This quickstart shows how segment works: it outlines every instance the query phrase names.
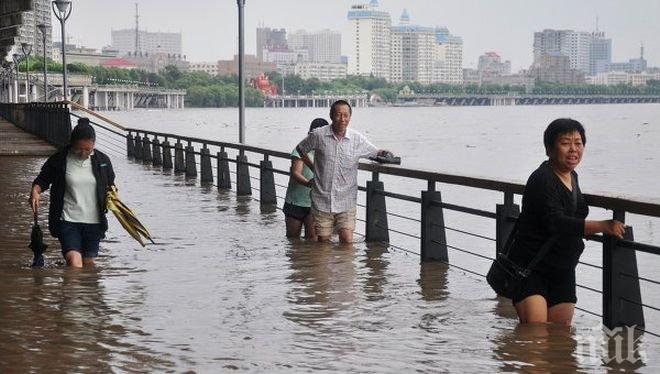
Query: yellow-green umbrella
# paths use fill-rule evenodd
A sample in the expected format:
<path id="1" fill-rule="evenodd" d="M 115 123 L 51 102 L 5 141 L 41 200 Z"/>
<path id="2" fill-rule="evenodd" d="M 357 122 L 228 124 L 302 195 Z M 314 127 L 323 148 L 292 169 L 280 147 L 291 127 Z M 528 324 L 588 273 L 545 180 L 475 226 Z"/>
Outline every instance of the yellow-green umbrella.
<path id="1" fill-rule="evenodd" d="M 106 194 L 106 206 L 108 210 L 112 211 L 124 229 L 136 240 L 144 247 L 145 245 L 143 238 L 149 239 L 151 243 L 155 244 L 151 237 L 150 233 L 138 219 L 132 210 L 127 207 L 119 198 L 116 186 L 112 185 L 108 190 Z"/>

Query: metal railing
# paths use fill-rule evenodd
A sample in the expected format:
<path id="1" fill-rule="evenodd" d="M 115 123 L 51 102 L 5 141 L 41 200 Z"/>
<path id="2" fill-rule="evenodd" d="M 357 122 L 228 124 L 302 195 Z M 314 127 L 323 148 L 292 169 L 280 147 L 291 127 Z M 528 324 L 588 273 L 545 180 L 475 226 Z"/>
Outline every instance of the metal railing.
<path id="1" fill-rule="evenodd" d="M 65 146 L 69 141 L 71 130 L 70 118 L 68 105 L 62 102 L 46 103 L 35 103 L 13 104 L 0 104 L 0 115 L 20 128 L 43 139 L 44 140 L 56 146 Z"/>
<path id="2" fill-rule="evenodd" d="M 360 163 L 361 176 L 370 176 L 364 185 L 358 187 L 361 192 L 359 207 L 364 209 L 364 215 L 359 215 L 358 220 L 364 224 L 365 232 L 355 232 L 370 242 L 381 242 L 396 250 L 420 256 L 420 261 L 440 261 L 465 272 L 481 277 L 486 276 L 469 260 L 467 264 L 450 261 L 450 253 L 460 254 L 490 264 L 497 250 L 501 249 L 512 230 L 520 210 L 513 197 L 524 192 L 523 184 L 369 163 Z M 97 146 L 114 157 L 128 157 L 149 166 L 183 175 L 190 180 L 200 181 L 202 186 L 214 186 L 221 190 L 235 190 L 236 194 L 258 200 L 265 211 L 280 209 L 284 198 L 281 193 L 288 187 L 280 180 L 289 176 L 289 170 L 273 167 L 273 161 L 288 165 L 291 154 L 272 149 L 139 129 L 125 128 L 98 114 L 88 111 L 96 120 L 89 121 L 97 128 Z M 591 235 L 586 239 L 602 243 L 602 266 L 581 260 L 580 265 L 602 272 L 602 289 L 588 285 L 577 284 L 581 290 L 599 295 L 602 301 L 602 313 L 583 308 L 578 304 L 577 309 L 601 318 L 604 325 L 610 328 L 622 325 L 634 326 L 650 335 L 660 337 L 660 331 L 646 331 L 645 314 L 660 312 L 660 307 L 643 302 L 640 281 L 649 289 L 657 290 L 660 282 L 651 275 L 640 275 L 637 266 L 637 253 L 660 255 L 660 247 L 634 240 L 632 227 L 628 227 L 623 240 L 604 235 Z M 589 206 L 612 210 L 612 218 L 625 222 L 626 214 L 660 218 L 660 205 L 600 195 L 584 194 Z M 495 203 L 494 211 L 444 201 L 437 184 L 493 192 L 502 195 L 502 203 Z M 463 227 L 450 226 L 445 223 L 445 213 L 450 211 L 494 222 L 494 237 Z M 425 189 L 406 194 L 386 190 L 381 179 L 385 177 L 425 184 Z M 486 252 L 447 241 L 448 232 L 459 234 L 484 243 L 491 249 Z M 387 201 L 414 205 L 419 217 L 387 209 Z M 418 242 L 418 250 L 400 243 Z M 259 162 L 250 162 L 247 155 L 257 155 Z M 390 235 L 402 239 L 396 243 L 390 240 Z M 420 230 L 411 233 L 411 224 Z M 396 226 L 391 224 L 392 219 L 402 224 Z M 250 174 L 254 171 L 258 172 L 258 177 Z M 660 320 L 652 318 L 656 325 Z M 81 115 L 70 113 L 75 118 Z M 252 186 L 254 180 L 259 186 Z"/>

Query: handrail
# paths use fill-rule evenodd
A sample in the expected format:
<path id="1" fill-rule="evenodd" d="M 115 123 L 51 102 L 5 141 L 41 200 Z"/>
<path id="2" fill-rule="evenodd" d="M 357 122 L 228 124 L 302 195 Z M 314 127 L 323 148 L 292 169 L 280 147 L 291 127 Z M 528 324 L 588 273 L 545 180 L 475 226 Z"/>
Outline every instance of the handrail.
<path id="1" fill-rule="evenodd" d="M 441 183 L 457 185 L 521 195 L 524 191 L 525 185 L 519 183 L 509 182 L 479 177 L 474 177 L 450 174 L 421 169 L 411 169 L 398 166 L 386 165 L 368 162 L 360 162 L 359 169 L 365 171 Z M 660 204 L 639 201 L 611 196 L 588 194 L 583 194 L 590 206 L 613 210 L 619 210 L 634 214 L 644 215 L 654 217 L 660 217 Z M 207 140 L 199 138 L 132 128 L 124 128 L 129 132 L 150 134 L 156 136 L 180 139 L 186 141 L 235 149 L 250 152 L 260 153 L 282 158 L 290 159 L 290 153 L 283 152 L 265 148 L 236 143 Z"/>
<path id="2" fill-rule="evenodd" d="M 100 119 L 115 127 L 124 131 L 127 131 L 127 128 L 108 118 L 93 111 L 88 109 L 81 105 L 76 103 L 69 100 L 65 100 L 62 102 L 70 105 L 76 109 L 84 112 Z"/>
<path id="3" fill-rule="evenodd" d="M 210 140 L 194 137 L 184 136 L 175 134 L 156 132 L 147 130 L 131 128 L 127 128 L 124 130 L 133 133 L 143 133 L 166 138 L 176 138 L 187 142 L 191 142 L 222 147 L 236 149 L 243 151 L 265 154 L 271 156 L 289 159 L 291 157 L 290 153 L 283 152 L 270 149 L 253 146 L 237 143 L 217 141 Z"/>

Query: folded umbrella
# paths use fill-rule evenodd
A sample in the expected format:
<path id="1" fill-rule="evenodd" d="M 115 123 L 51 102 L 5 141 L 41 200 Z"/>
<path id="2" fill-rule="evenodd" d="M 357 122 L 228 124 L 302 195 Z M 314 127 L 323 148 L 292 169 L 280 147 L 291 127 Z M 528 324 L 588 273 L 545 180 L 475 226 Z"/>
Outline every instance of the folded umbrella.
<path id="1" fill-rule="evenodd" d="M 141 222 L 138 219 L 133 211 L 127 207 L 124 203 L 120 201 L 116 187 L 113 184 L 108 190 L 106 194 L 106 206 L 108 210 L 112 211 L 124 229 L 136 240 L 144 247 L 145 243 L 143 237 L 150 240 L 154 244 L 155 244 L 151 237 L 151 235 Z"/>
<path id="2" fill-rule="evenodd" d="M 43 233 L 38 222 L 38 218 L 35 212 L 34 218 L 34 222 L 32 227 L 31 236 L 31 241 L 28 247 L 33 250 L 34 257 L 32 267 L 44 267 L 45 261 L 43 254 L 48 246 L 44 243 L 43 238 Z"/>

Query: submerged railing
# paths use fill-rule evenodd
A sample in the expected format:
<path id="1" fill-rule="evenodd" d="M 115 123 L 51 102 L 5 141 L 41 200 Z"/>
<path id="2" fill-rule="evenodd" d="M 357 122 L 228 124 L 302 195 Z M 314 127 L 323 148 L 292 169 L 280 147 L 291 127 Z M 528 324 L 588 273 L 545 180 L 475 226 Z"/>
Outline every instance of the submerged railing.
<path id="1" fill-rule="evenodd" d="M 486 276 L 467 265 L 450 262 L 449 252 L 454 251 L 489 263 L 508 238 L 520 211 L 513 197 L 523 193 L 524 185 L 515 183 L 370 163 L 360 163 L 359 170 L 370 177 L 360 189 L 363 193 L 365 204 L 358 204 L 366 213 L 357 219 L 365 224 L 365 232 L 360 234 L 369 242 L 382 242 L 390 247 L 420 256 L 420 261 L 439 261 L 480 277 Z M 97 129 L 97 146 L 112 156 L 129 158 L 150 166 L 183 175 L 190 180 L 199 180 L 202 186 L 213 186 L 221 190 L 234 190 L 238 196 L 248 196 L 260 202 L 262 209 L 269 212 L 282 207 L 277 204 L 285 199 L 277 192 L 286 189 L 287 185 L 278 183 L 275 176 L 289 177 L 289 170 L 274 168 L 273 160 L 289 165 L 290 154 L 266 148 L 132 128 L 125 128 L 98 114 L 87 111 L 100 120 L 91 122 Z M 617 326 L 634 326 L 650 335 L 660 338 L 660 332 L 646 330 L 645 312 L 658 313 L 660 308 L 643 302 L 640 281 L 657 291 L 660 281 L 647 276 L 640 276 L 637 265 L 637 252 L 660 256 L 660 247 L 635 241 L 632 227 L 628 227 L 623 240 L 605 235 L 592 235 L 586 239 L 602 243 L 602 266 L 581 261 L 580 265 L 602 272 L 602 290 L 578 283 L 578 288 L 600 295 L 602 302 L 602 314 L 577 306 L 578 309 L 601 318 L 604 325 L 611 329 Z M 585 198 L 591 207 L 603 208 L 612 211 L 612 218 L 625 222 L 627 214 L 656 218 L 660 217 L 660 205 L 599 195 L 585 194 Z M 501 203 L 495 203 L 494 210 L 486 210 L 445 201 L 437 184 L 488 191 L 501 194 Z M 495 237 L 473 232 L 467 228 L 446 226 L 445 211 L 459 212 L 471 216 L 494 220 Z M 486 254 L 447 243 L 448 231 L 489 243 L 492 249 Z M 405 194 L 388 191 L 382 179 L 386 177 L 426 184 L 426 189 Z M 419 212 L 419 218 L 388 210 L 387 199 L 415 204 Z M 390 234 L 419 242 L 419 252 L 391 242 Z M 412 233 L 389 222 L 392 217 L 419 227 L 419 234 Z M 255 163 L 248 160 L 248 154 L 257 155 L 259 162 Z M 252 186 L 252 181 L 258 181 L 259 187 Z M 652 318 L 656 325 L 660 318 Z M 255 170 L 259 177 L 250 175 Z M 258 192 L 258 198 L 253 196 L 253 191 Z M 82 116 L 71 112 L 72 117 Z"/>

